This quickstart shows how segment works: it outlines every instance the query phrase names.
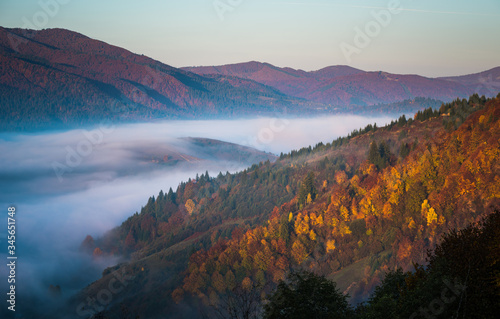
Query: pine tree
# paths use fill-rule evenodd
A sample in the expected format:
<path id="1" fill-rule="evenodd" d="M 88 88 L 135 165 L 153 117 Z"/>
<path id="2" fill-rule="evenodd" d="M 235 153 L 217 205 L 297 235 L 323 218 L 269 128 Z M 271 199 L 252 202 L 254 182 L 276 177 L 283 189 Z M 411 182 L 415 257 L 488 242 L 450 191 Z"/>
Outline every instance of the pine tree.
<path id="1" fill-rule="evenodd" d="M 375 165 L 377 165 L 379 164 L 381 160 L 380 156 L 379 149 L 376 142 L 374 140 L 370 145 L 368 157 L 369 162 Z"/>
<path id="2" fill-rule="evenodd" d="M 316 197 L 317 196 L 317 192 L 316 188 L 314 184 L 314 173 L 310 172 L 303 181 L 299 190 L 299 196 L 298 200 L 299 204 L 303 204 L 307 203 L 307 200 L 310 195 L 310 197 L 312 202 Z"/>

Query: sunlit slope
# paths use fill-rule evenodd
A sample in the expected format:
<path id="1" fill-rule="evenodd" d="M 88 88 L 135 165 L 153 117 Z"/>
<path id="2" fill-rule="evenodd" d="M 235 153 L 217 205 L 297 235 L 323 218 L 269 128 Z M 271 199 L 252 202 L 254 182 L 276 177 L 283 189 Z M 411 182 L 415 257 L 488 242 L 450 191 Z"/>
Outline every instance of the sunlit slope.
<path id="1" fill-rule="evenodd" d="M 291 269 L 303 267 L 338 280 L 341 287 L 358 301 L 367 295 L 380 281 L 385 271 L 396 268 L 410 269 L 413 262 L 424 262 L 426 250 L 433 247 L 444 232 L 451 228 L 460 228 L 488 213 L 499 204 L 500 192 L 499 186 L 500 98 L 488 101 L 473 95 L 469 100 L 458 100 L 442 106 L 439 112 L 430 110 L 418 114 L 410 122 L 403 118 L 384 128 L 368 127 L 325 145 L 321 144 L 284 155 L 275 163 L 266 162 L 234 175 L 220 175 L 215 178 L 203 175 L 196 180 L 181 184 L 176 192 L 171 191 L 150 199 L 144 208 L 102 239 L 87 242 L 86 249 L 99 254 L 123 254 L 132 256 L 130 262 L 116 268 L 126 269 L 136 276 L 125 292 L 116 298 L 116 302 L 125 301 L 135 311 L 144 315 L 161 313 L 170 314 L 185 310 L 232 287 L 250 281 L 267 291 Z M 82 296 L 95 294 L 109 278 L 108 270 L 103 278 L 82 291 Z"/>

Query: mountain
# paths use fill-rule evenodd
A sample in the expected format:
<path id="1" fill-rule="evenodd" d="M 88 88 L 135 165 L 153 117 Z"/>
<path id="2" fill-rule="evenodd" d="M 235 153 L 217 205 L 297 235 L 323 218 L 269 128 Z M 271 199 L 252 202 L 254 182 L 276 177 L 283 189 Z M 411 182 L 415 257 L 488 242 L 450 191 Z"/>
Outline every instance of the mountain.
<path id="1" fill-rule="evenodd" d="M 345 76 L 358 74 L 366 72 L 346 66 L 333 66 L 312 72 L 307 72 L 290 68 L 279 68 L 270 64 L 253 61 L 252 62 L 228 65 L 207 67 L 187 67 L 182 69 L 202 75 L 214 74 L 223 75 L 229 75 L 252 80 L 272 87 L 288 95 L 304 98 L 307 98 L 308 94 L 312 87 L 316 87 L 325 81 L 341 76 Z"/>
<path id="2" fill-rule="evenodd" d="M 264 161 L 275 161 L 277 157 L 272 154 L 263 152 L 253 148 L 227 142 L 207 138 L 189 137 L 174 139 L 170 144 L 164 144 L 152 143 L 150 146 L 147 142 L 143 142 L 140 146 L 129 147 L 129 150 L 134 153 L 136 157 L 143 161 L 147 161 L 164 165 L 174 165 L 179 163 L 194 164 L 199 164 L 204 161 L 207 162 L 220 162 L 224 161 L 230 163 L 243 166 Z"/>
<path id="3" fill-rule="evenodd" d="M 285 95 L 272 88 L 250 80 L 220 75 L 201 76 L 169 66 L 149 58 L 64 29 L 49 29 L 38 31 L 0 28 L 0 101 L 2 105 L 0 116 L 4 129 L 9 126 L 14 128 L 35 127 L 48 123 L 77 124 L 106 119 L 139 120 L 158 118 L 189 118 L 236 114 L 240 116 L 267 114 L 285 107 L 304 109 L 305 102 Z"/>
<path id="4" fill-rule="evenodd" d="M 450 101 L 457 97 L 467 97 L 478 89 L 481 78 L 491 78 L 492 73 L 495 80 L 498 75 L 498 68 L 478 74 L 460 77 L 440 78 L 433 79 L 415 75 L 401 75 L 384 72 L 367 72 L 346 66 L 331 66 L 315 71 L 308 72 L 289 68 L 279 68 L 267 63 L 250 62 L 246 63 L 207 67 L 187 67 L 182 69 L 202 75 L 214 74 L 223 75 L 231 75 L 251 80 L 268 85 L 288 95 L 332 106 L 347 106 L 351 105 L 362 106 L 381 104 L 388 104 L 418 97 L 425 97 L 443 101 Z M 495 89 L 488 91 L 483 88 L 480 92 L 490 97 L 496 95 Z M 500 87 L 497 83 L 495 88 L 499 91 Z"/>
<path id="5" fill-rule="evenodd" d="M 39 31 L 20 29 L 0 28 L 0 121 L 2 130 L 28 130 L 61 127 L 84 126 L 106 120 L 126 122 L 170 119 L 265 116 L 286 112 L 290 116 L 329 114 L 342 112 L 355 113 L 365 112 L 372 113 L 382 112 L 395 114 L 401 112 L 381 105 L 406 102 L 401 106 L 407 114 L 429 106 L 418 103 L 423 98 L 435 100 L 434 104 L 440 105 L 442 101 L 450 101 L 457 97 L 463 98 L 478 90 L 489 96 L 495 96 L 495 90 L 500 90 L 498 83 L 498 68 L 476 75 L 460 77 L 433 79 L 415 75 L 399 75 L 382 72 L 367 72 L 346 66 L 331 66 L 320 70 L 308 72 L 289 68 L 280 68 L 267 63 L 253 62 L 221 66 L 176 68 L 152 59 L 71 31 L 62 29 L 46 29 Z M 492 80 L 484 84 L 484 78 Z"/>
<path id="6" fill-rule="evenodd" d="M 475 95 L 468 100 L 457 100 L 441 106 L 440 110 L 427 109 L 408 120 L 403 116 L 381 129 L 371 125 L 326 144 L 321 143 L 282 155 L 276 162 L 262 162 L 239 173 L 214 177 L 204 174 L 195 180 L 180 184 L 175 192 L 171 189 L 150 198 L 141 210 L 101 238 L 87 238 L 81 246 L 98 260 L 104 256 L 126 256 L 129 261 L 104 270 L 103 277 L 87 287 L 71 301 L 70 309 L 89 316 L 100 311 L 103 318 L 114 318 L 123 312 L 144 317 L 201 317 L 213 311 L 233 294 L 242 298 L 267 295 L 290 270 L 307 269 L 335 280 L 341 290 L 351 295 L 353 302 L 363 300 L 383 279 L 384 273 L 392 269 L 412 270 L 414 262 L 425 263 L 426 251 L 435 247 L 442 235 L 450 229 L 459 229 L 500 208 L 499 148 L 500 134 L 500 98 L 487 100 Z M 123 285 L 106 307 L 88 303 L 92 296 L 97 296 L 119 277 Z"/>
<path id="7" fill-rule="evenodd" d="M 459 83 L 469 88 L 474 90 L 474 92 L 481 95 L 490 96 L 494 95 L 500 91 L 500 66 L 495 68 L 479 73 L 461 76 L 449 77 L 443 77 L 438 79 Z"/>

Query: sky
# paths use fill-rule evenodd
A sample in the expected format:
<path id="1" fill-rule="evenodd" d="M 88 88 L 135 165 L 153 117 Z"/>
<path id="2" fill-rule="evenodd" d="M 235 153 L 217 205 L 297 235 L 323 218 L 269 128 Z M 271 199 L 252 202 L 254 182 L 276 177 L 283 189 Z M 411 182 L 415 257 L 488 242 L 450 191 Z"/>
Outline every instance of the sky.
<path id="1" fill-rule="evenodd" d="M 0 25 L 5 27 L 50 28 L 66 28 L 155 59 L 175 67 L 226 64 L 253 61 L 267 62 L 279 66 L 307 70 L 315 70 L 331 65 L 348 65 L 368 71 L 382 70 L 402 74 L 417 74 L 434 77 L 469 74 L 486 70 L 500 65 L 500 42 L 497 35 L 500 30 L 500 0 L 275 0 L 148 0 L 142 1 L 118 0 L 0 0 Z"/>

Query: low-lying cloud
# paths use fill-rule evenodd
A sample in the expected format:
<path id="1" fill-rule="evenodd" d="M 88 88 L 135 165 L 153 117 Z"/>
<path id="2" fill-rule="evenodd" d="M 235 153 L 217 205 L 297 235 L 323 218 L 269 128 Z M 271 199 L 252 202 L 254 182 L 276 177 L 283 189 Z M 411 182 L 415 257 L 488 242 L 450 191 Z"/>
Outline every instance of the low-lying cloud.
<path id="1" fill-rule="evenodd" d="M 16 234 L 17 252 L 19 259 L 18 278 L 19 294 L 30 299 L 40 295 L 46 298 L 49 285 L 60 285 L 64 296 L 68 297 L 98 277 L 103 268 L 116 263 L 118 259 L 102 259 L 100 265 L 78 252 L 78 247 L 87 234 L 97 237 L 119 224 L 142 207 L 150 196 L 158 194 L 160 190 L 167 191 L 171 187 L 175 190 L 179 183 L 207 171 L 212 176 L 225 171 L 236 172 L 248 166 L 249 162 L 221 160 L 195 147 L 189 140 L 181 137 L 204 137 L 254 147 L 260 150 L 277 154 L 321 142 L 330 142 L 339 136 L 344 136 L 353 130 L 375 122 L 381 125 L 389 122 L 391 118 L 370 118 L 354 116 L 340 116 L 320 119 L 262 119 L 229 121 L 175 121 L 156 123 L 123 125 L 105 130 L 79 130 L 34 134 L 0 134 L 0 208 L 6 212 L 9 206 L 14 205 L 17 209 Z M 1 252 L 0 258 L 6 260 L 6 243 L 7 217 L 0 219 Z M 162 161 L 162 157 L 168 154 L 178 154 L 180 160 L 166 165 Z M 7 278 L 7 267 L 0 267 L 0 278 Z"/>

